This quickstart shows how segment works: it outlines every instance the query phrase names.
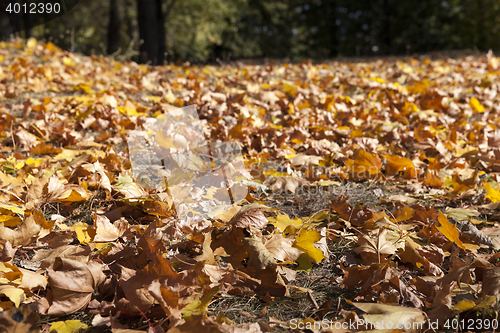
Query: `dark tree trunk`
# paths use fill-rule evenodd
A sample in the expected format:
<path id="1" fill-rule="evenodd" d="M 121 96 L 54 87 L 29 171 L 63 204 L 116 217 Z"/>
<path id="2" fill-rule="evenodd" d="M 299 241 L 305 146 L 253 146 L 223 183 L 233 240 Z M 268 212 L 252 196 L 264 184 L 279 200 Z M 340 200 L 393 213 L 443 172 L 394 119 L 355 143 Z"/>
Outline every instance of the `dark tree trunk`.
<path id="1" fill-rule="evenodd" d="M 392 16 L 392 12 L 394 9 L 389 2 L 389 0 L 384 0 L 383 3 L 383 33 L 382 31 L 383 36 L 383 40 L 385 47 L 385 54 L 387 55 L 392 54 L 392 22 L 391 24 Z"/>
<path id="2" fill-rule="evenodd" d="M 8 40 L 12 32 L 12 30 L 10 26 L 9 18 L 6 12 L 6 1 L 5 3 L 0 1 L 0 41 L 3 41 Z"/>
<path id="3" fill-rule="evenodd" d="M 108 29 L 108 41 L 107 54 L 112 54 L 119 50 L 121 44 L 120 35 L 120 24 L 121 18 L 119 6 L 117 3 L 117 0 L 110 0 L 109 24 Z"/>
<path id="4" fill-rule="evenodd" d="M 163 64 L 164 59 L 164 55 L 166 51 L 165 40 L 165 26 L 164 28 L 165 18 L 161 6 L 161 0 L 138 0 L 138 19 L 140 40 L 142 41 L 140 48 L 140 61 L 144 63 L 149 62 L 153 65 Z"/>
<path id="5" fill-rule="evenodd" d="M 329 57 L 336 57 L 338 54 L 338 49 L 337 26 L 336 22 L 337 14 L 337 4 L 335 0 L 332 0 L 326 3 L 328 3 L 326 10 L 329 15 L 329 24 L 328 28 L 329 42 L 330 47 L 329 50 Z"/>
<path id="6" fill-rule="evenodd" d="M 165 20 L 165 16 L 162 9 L 162 0 L 156 0 L 156 15 L 157 23 L 158 45 L 158 65 L 163 65 L 165 60 L 166 46 L 166 41 Z"/>

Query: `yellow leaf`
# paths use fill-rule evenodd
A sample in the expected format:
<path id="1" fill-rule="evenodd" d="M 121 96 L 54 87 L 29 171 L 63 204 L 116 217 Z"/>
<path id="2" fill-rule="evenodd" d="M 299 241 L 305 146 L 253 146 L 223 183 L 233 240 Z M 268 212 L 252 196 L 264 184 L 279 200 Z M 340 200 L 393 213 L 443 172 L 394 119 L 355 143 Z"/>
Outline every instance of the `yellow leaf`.
<path id="1" fill-rule="evenodd" d="M 25 300 L 25 295 L 23 290 L 14 286 L 10 285 L 0 285 L 0 295 L 3 295 L 10 299 L 15 305 L 17 307 L 19 307 L 21 303 Z"/>
<path id="2" fill-rule="evenodd" d="M 88 328 L 88 326 L 80 321 L 81 320 L 69 320 L 65 321 L 53 322 L 50 327 L 50 332 L 65 333 L 76 333 L 84 329 Z"/>
<path id="3" fill-rule="evenodd" d="M 220 288 L 220 284 L 218 286 L 211 288 L 206 294 L 192 302 L 186 306 L 181 310 L 183 319 L 187 320 L 193 315 L 197 315 L 205 313 L 208 309 L 208 305 L 209 305 L 212 299 L 218 292 Z"/>
<path id="4" fill-rule="evenodd" d="M 44 159 L 40 158 L 35 159 L 31 157 L 29 158 L 24 162 L 28 165 L 34 164 L 34 167 L 38 167 Z"/>
<path id="5" fill-rule="evenodd" d="M 56 160 L 61 160 L 63 159 L 69 162 L 70 162 L 77 156 L 83 153 L 79 150 L 63 149 L 64 150 L 53 158 Z"/>
<path id="6" fill-rule="evenodd" d="M 3 223 L 5 227 L 6 226 L 10 227 L 14 227 L 20 224 L 22 220 L 21 219 L 21 218 L 17 216 L 7 215 L 0 215 L 0 223 Z"/>
<path id="7" fill-rule="evenodd" d="M 89 196 L 87 192 L 86 192 L 84 188 L 79 188 L 78 190 L 72 189 L 67 190 L 59 196 L 57 200 L 60 201 L 72 202 L 79 201 L 83 201 L 87 200 Z"/>
<path id="8" fill-rule="evenodd" d="M 276 227 L 283 231 L 289 226 L 291 225 L 297 228 L 301 227 L 303 223 L 301 219 L 292 219 L 287 215 L 278 214 L 278 216 L 276 217 L 269 217 L 268 220 Z"/>
<path id="9" fill-rule="evenodd" d="M 85 84 L 81 84 L 76 86 L 75 87 L 74 85 L 73 90 L 79 90 L 83 91 L 88 94 L 93 94 L 94 92 L 90 86 Z"/>
<path id="10" fill-rule="evenodd" d="M 91 234 L 94 234 L 93 229 L 88 224 L 81 222 L 79 222 L 69 227 L 62 223 L 58 223 L 57 226 L 63 230 L 71 230 L 75 231 L 76 234 L 78 239 L 81 244 L 86 244 L 93 240 L 92 239 Z M 90 230 L 90 235 L 89 233 Z"/>
<path id="11" fill-rule="evenodd" d="M 438 220 L 442 226 L 438 226 L 437 229 L 449 240 L 456 243 L 460 248 L 465 249 L 466 247 L 461 241 L 459 237 L 459 232 L 456 227 L 450 223 L 445 215 L 440 211 L 439 210 L 439 215 Z"/>
<path id="12" fill-rule="evenodd" d="M 314 247 L 314 243 L 318 241 L 322 238 L 321 234 L 318 231 L 314 230 L 301 229 L 295 241 L 294 246 L 304 251 L 313 260 L 318 263 L 322 261 L 325 257 L 322 251 Z"/>
<path id="13" fill-rule="evenodd" d="M 10 211 L 18 215 L 23 218 L 24 218 L 24 209 L 20 206 L 12 204 L 8 204 L 0 203 L 0 209 L 5 209 Z"/>
<path id="14" fill-rule="evenodd" d="M 27 43 L 27 47 L 30 49 L 35 48 L 35 47 L 37 44 L 37 42 L 35 38 L 32 37 L 28 39 Z"/>
<path id="15" fill-rule="evenodd" d="M 304 271 L 309 272 L 312 268 L 312 263 L 310 258 L 308 254 L 307 253 L 303 253 L 298 257 L 296 261 L 298 264 L 297 271 Z"/>
<path id="16" fill-rule="evenodd" d="M 63 57 L 63 64 L 67 66 L 74 66 L 75 64 L 74 60 L 70 59 L 72 58 L 67 57 Z"/>
<path id="17" fill-rule="evenodd" d="M 480 113 L 484 112 L 484 107 L 474 96 L 469 102 L 469 104 L 473 110 Z"/>
<path id="18" fill-rule="evenodd" d="M 500 200 L 500 191 L 496 189 L 494 189 L 490 183 L 486 183 L 485 185 L 484 183 L 484 189 L 486 190 L 487 194 L 486 193 L 486 198 L 490 199 L 493 203 L 499 202 Z"/>
<path id="19" fill-rule="evenodd" d="M 460 301 L 455 305 L 454 310 L 461 312 L 467 311 L 475 307 L 475 302 L 472 300 L 468 299 L 464 299 Z"/>

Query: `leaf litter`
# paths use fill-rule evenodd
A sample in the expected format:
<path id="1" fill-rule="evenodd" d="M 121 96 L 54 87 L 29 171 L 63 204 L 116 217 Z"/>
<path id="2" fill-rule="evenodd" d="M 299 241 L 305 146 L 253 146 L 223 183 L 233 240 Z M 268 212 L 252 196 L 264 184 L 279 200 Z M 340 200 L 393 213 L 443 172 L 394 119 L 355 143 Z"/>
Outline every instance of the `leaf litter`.
<path id="1" fill-rule="evenodd" d="M 153 67 L 73 54 L 49 44 L 17 40 L 1 43 L 0 76 L 0 322 L 3 332 L 57 332 L 96 331 L 189 332 L 201 329 L 212 332 L 281 331 L 293 328 L 292 321 L 316 331 L 330 331 L 313 325 L 324 319 L 338 324 L 364 321 L 364 331 L 379 323 L 431 323 L 438 320 L 442 330 L 452 318 L 492 320 L 498 317 L 498 273 L 500 234 L 498 222 L 500 151 L 498 61 L 494 55 L 440 59 L 374 59 L 369 62 L 341 62 L 250 65 Z M 245 183 L 250 190 L 241 204 L 229 206 L 216 205 L 222 193 L 206 182 L 184 198 L 189 200 L 201 197 L 213 203 L 201 221 L 182 223 L 168 188 L 144 188 L 135 176 L 127 147 L 127 136 L 147 122 L 194 104 L 205 136 L 213 142 L 235 142 L 242 150 L 248 175 Z M 203 161 L 194 153 L 183 163 L 187 169 L 174 170 L 169 179 L 186 180 L 186 173 L 199 171 Z M 172 141 L 162 140 L 164 149 L 189 146 L 185 133 Z"/>

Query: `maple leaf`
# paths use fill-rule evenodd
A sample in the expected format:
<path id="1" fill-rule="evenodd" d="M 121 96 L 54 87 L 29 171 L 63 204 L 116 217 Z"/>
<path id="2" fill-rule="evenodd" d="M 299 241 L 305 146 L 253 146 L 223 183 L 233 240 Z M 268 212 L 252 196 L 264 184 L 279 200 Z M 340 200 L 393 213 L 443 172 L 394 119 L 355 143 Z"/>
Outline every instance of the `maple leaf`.
<path id="1" fill-rule="evenodd" d="M 465 249 L 465 245 L 461 242 L 459 235 L 459 232 L 456 227 L 450 223 L 444 214 L 440 211 L 439 212 L 438 220 L 441 225 L 436 228 L 449 240 L 453 242 L 459 246 L 460 248 Z"/>
<path id="2" fill-rule="evenodd" d="M 250 238 L 244 238 L 243 242 L 247 248 L 248 258 L 247 265 L 251 266 L 259 270 L 263 270 L 270 266 L 274 266 L 277 264 L 272 254 L 264 245 L 261 240 L 254 235 Z"/>
<path id="3" fill-rule="evenodd" d="M 379 177 L 382 164 L 381 160 L 377 154 L 372 154 L 364 150 L 356 150 L 354 153 L 353 158 L 346 161 L 345 163 L 349 176 L 354 180 L 375 179 Z"/>
<path id="4" fill-rule="evenodd" d="M 26 216 L 23 220 L 23 222 L 14 229 L 6 228 L 3 223 L 0 223 L 0 244 L 8 242 L 14 247 L 21 245 L 26 245 L 32 242 L 34 236 L 35 236 L 39 233 L 41 229 L 41 225 L 36 222 L 36 216 L 32 214 L 33 215 Z"/>
<path id="5" fill-rule="evenodd" d="M 285 262 L 292 262 L 296 260 L 303 252 L 303 251 L 297 248 L 292 247 L 294 240 L 289 238 L 285 238 L 280 234 L 273 234 L 270 238 L 266 239 L 264 244 L 266 248 L 273 256 L 277 260 Z"/>
<path id="6" fill-rule="evenodd" d="M 304 228 L 300 230 L 298 235 L 295 241 L 294 246 L 303 251 L 304 251 L 307 256 L 313 261 L 317 263 L 321 262 L 325 257 L 322 251 L 318 249 L 313 244 L 317 242 L 323 237 L 317 230 L 308 230 Z"/>
<path id="7" fill-rule="evenodd" d="M 55 260 L 53 266 L 47 269 L 48 281 L 51 287 L 52 295 L 50 306 L 47 310 L 48 314 L 56 315 L 67 314 L 77 311 L 85 307 L 90 301 L 92 294 L 97 287 L 104 281 L 105 277 L 102 271 L 103 265 L 93 261 L 85 263 L 70 259 L 57 257 Z"/>
<path id="8" fill-rule="evenodd" d="M 484 188 L 486 191 L 486 198 L 490 199 L 493 203 L 500 202 L 500 191 L 497 189 L 493 188 L 493 187 L 490 183 L 486 183 L 484 184 Z"/>
<path id="9" fill-rule="evenodd" d="M 396 306 L 384 304 L 365 303 L 351 302 L 351 304 L 368 314 L 363 315 L 363 319 L 369 324 L 374 325 L 383 321 L 393 326 L 390 327 L 398 327 L 398 325 L 404 326 L 405 323 L 426 323 L 426 316 L 421 310 L 417 309 L 400 306 Z M 417 328 L 404 329 L 407 333 L 417 332 Z"/>
<path id="10" fill-rule="evenodd" d="M 309 183 L 305 180 L 301 178 L 293 177 L 285 176 L 287 177 L 280 176 L 275 179 L 274 179 L 270 185 L 271 188 L 275 190 L 281 190 L 288 191 L 292 193 L 295 193 L 297 188 L 301 186 L 307 186 Z"/>
<path id="11" fill-rule="evenodd" d="M 220 284 L 219 286 L 214 287 L 207 291 L 204 295 L 190 303 L 189 305 L 185 306 L 182 310 L 182 315 L 183 319 L 187 320 L 193 315 L 197 315 L 205 313 L 208 310 L 208 306 L 212 300 L 213 296 L 217 294 L 220 288 Z"/>
<path id="12" fill-rule="evenodd" d="M 276 227 L 283 232 L 287 227 L 291 225 L 296 228 L 300 228 L 304 222 L 300 219 L 292 219 L 287 215 L 283 214 L 279 214 L 275 217 L 269 217 L 269 221 Z"/>
<path id="13" fill-rule="evenodd" d="M 397 174 L 401 176 L 406 179 L 411 179 L 416 177 L 417 175 L 414 165 L 410 159 L 398 156 L 392 155 L 381 155 L 388 160 L 386 167 L 386 171 L 388 175 L 393 175 Z"/>
<path id="14" fill-rule="evenodd" d="M 256 228 L 261 229 L 265 227 L 269 222 L 267 218 L 261 209 L 257 207 L 254 208 L 246 205 L 245 209 L 239 210 L 237 214 L 228 222 L 233 225 L 237 228 Z"/>
<path id="15" fill-rule="evenodd" d="M 370 263 L 374 261 L 380 263 L 385 260 L 387 256 L 394 254 L 396 251 L 396 247 L 390 242 L 385 238 L 387 231 L 386 229 L 378 230 L 372 235 L 363 235 L 359 239 L 358 243 L 359 247 L 355 251 L 361 254 L 365 261 Z"/>
<path id="16" fill-rule="evenodd" d="M 58 333 L 75 333 L 85 329 L 89 327 L 88 326 L 80 321 L 81 320 L 69 320 L 65 321 L 60 321 L 51 323 L 50 327 L 50 331 L 52 332 L 54 331 Z"/>

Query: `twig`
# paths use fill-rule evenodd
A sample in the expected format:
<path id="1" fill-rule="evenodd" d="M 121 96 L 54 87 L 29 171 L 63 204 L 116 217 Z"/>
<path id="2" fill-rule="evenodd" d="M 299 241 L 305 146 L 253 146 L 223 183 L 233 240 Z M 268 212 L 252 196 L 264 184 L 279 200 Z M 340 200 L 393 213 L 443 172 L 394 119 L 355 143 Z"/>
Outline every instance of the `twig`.
<path id="1" fill-rule="evenodd" d="M 138 310 L 148 323 L 155 333 L 159 333 L 158 332 L 157 330 L 146 316 L 137 306 L 134 307 Z"/>

